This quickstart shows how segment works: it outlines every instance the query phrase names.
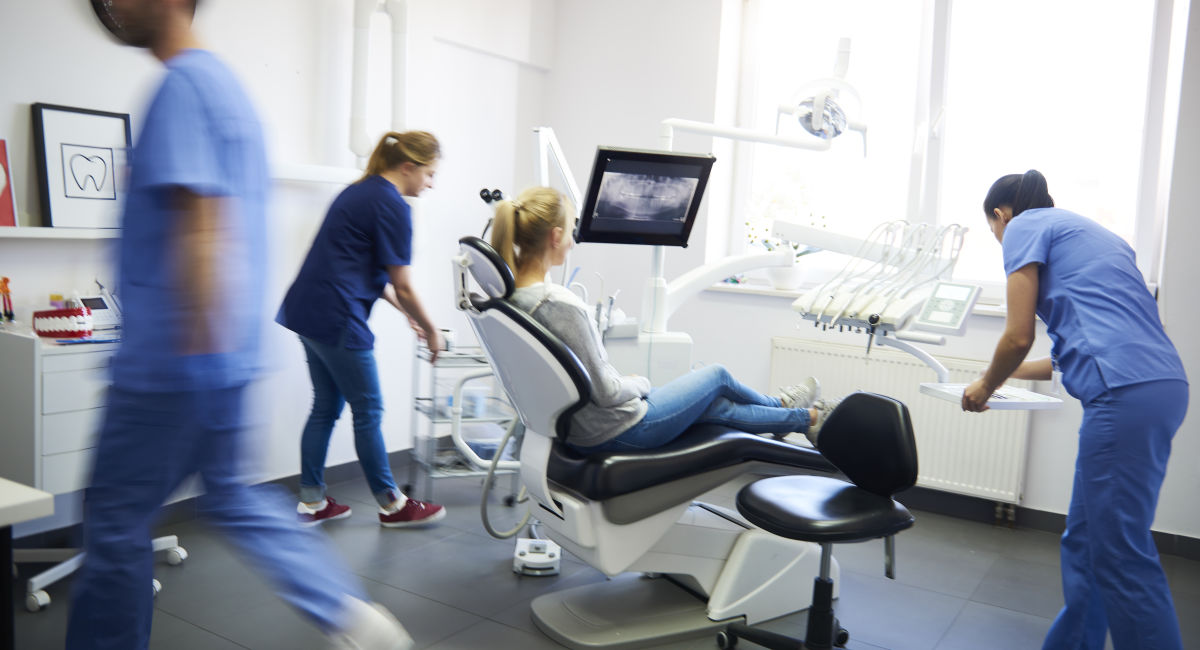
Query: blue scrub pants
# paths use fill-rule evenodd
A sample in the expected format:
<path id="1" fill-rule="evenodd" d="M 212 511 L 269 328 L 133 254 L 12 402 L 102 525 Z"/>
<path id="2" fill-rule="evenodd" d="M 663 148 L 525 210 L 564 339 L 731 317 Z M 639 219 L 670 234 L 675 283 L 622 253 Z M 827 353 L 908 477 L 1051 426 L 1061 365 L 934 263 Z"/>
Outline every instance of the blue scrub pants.
<path id="1" fill-rule="evenodd" d="M 1065 605 L 1053 624 L 1042 648 L 1049 650 L 1103 650 L 1106 632 L 1110 630 L 1115 649 L 1182 650 L 1182 642 L 1174 605 L 1152 536 L 1151 527 L 1171 448 L 1171 442 L 1187 411 L 1188 385 L 1182 380 L 1145 382 L 1115 389 L 1084 405 L 1073 492 L 1061 545 L 1061 562 Z"/>
<path id="2" fill-rule="evenodd" d="M 85 562 L 75 582 L 66 645 L 69 650 L 90 649 L 137 650 L 147 648 L 151 631 L 153 560 L 151 532 L 161 504 L 190 474 L 199 473 L 206 491 L 198 500 L 198 513 L 217 526 L 248 564 L 265 576 L 282 598 L 327 632 L 343 627 L 344 595 L 367 600 L 359 583 L 343 566 L 334 549 L 315 531 L 299 528 L 285 494 L 247 485 L 240 479 L 243 387 L 194 392 L 142 393 L 110 388 L 104 423 L 99 436 L 91 482 L 85 494 L 84 512 Z"/>
<path id="3" fill-rule="evenodd" d="M 616 438 L 592 447 L 575 447 L 584 452 L 642 450 L 660 447 L 674 440 L 693 424 L 721 424 L 752 433 L 781 433 L 807 430 L 810 420 L 808 409 L 783 408 L 779 398 L 765 395 L 739 382 L 722 365 L 711 365 L 688 373 L 652 390 L 645 398 L 648 410 L 641 420 Z"/>
<path id="4" fill-rule="evenodd" d="M 338 345 L 328 345 L 300 336 L 305 351 L 314 393 L 312 409 L 301 437 L 300 501 L 309 503 L 318 502 L 325 497 L 326 486 L 323 479 L 330 437 L 335 423 L 347 402 L 351 407 L 356 454 L 371 491 L 381 506 L 388 506 L 397 500 L 399 493 L 392 474 L 381 429 L 383 402 L 373 350 L 351 350 Z"/>

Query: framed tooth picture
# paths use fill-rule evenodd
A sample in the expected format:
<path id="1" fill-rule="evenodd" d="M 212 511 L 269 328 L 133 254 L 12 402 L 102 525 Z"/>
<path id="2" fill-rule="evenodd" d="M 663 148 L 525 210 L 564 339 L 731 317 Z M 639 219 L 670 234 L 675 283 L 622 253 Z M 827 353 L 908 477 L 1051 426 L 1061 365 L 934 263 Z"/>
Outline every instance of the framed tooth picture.
<path id="1" fill-rule="evenodd" d="M 129 115 L 82 108 L 36 103 L 32 107 L 33 140 L 44 224 L 48 226 L 76 228 L 116 228 L 119 224 L 119 206 L 124 194 L 125 171 L 132 142 Z"/>

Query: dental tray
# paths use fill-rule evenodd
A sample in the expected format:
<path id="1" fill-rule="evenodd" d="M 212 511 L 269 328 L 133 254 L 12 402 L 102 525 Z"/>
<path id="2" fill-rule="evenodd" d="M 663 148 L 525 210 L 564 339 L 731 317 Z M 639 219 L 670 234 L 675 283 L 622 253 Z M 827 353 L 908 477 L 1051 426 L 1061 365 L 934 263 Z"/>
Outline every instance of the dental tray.
<path id="1" fill-rule="evenodd" d="M 1034 392 L 1023 388 L 1008 386 L 1003 386 L 994 392 L 987 404 L 990 409 L 1003 410 L 1031 410 L 1052 409 L 1061 407 L 1063 399 L 1053 396 Z M 961 405 L 962 395 L 968 384 L 962 383 L 941 383 L 927 382 L 920 385 L 921 393 Z"/>

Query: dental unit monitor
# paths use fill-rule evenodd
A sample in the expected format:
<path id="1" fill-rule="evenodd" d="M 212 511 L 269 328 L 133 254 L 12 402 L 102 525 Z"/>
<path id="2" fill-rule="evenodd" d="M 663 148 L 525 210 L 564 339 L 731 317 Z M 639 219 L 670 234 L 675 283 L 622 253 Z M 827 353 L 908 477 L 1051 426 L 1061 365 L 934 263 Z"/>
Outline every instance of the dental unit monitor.
<path id="1" fill-rule="evenodd" d="M 588 242 L 686 247 L 715 158 L 711 155 L 611 148 L 601 147 L 597 152 L 582 211 L 575 232 L 576 242 Z"/>

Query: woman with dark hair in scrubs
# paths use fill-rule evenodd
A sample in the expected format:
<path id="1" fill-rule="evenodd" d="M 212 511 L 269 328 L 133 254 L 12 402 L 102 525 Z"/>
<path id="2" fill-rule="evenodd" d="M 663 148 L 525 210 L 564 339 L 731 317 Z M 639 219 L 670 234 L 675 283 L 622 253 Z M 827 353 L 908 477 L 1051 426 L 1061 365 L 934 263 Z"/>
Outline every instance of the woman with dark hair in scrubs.
<path id="1" fill-rule="evenodd" d="M 383 527 L 406 527 L 430 523 L 446 516 L 442 506 L 407 498 L 395 485 L 381 430 L 383 403 L 373 351 L 374 336 L 366 322 L 373 306 L 380 297 L 407 316 L 416 334 L 427 343 L 434 361 L 441 346 L 438 330 L 432 323 L 410 282 L 412 230 L 411 209 L 402 196 L 417 196 L 432 185 L 440 154 L 440 145 L 432 134 L 420 131 L 384 134 L 369 159 L 364 177 L 344 190 L 333 202 L 294 283 L 289 290 L 275 320 L 299 335 L 305 351 L 314 392 L 312 409 L 301 438 L 300 502 L 297 507 L 299 521 L 306 526 L 350 516 L 350 507 L 327 497 L 323 474 L 332 429 L 346 402 L 351 407 L 356 452 L 369 486 L 379 505 L 378 519 Z"/>
<path id="2" fill-rule="evenodd" d="M 1001 177 L 989 190 L 983 208 L 992 232 L 1002 245 L 1007 284 L 1006 327 L 984 376 L 965 388 L 962 409 L 982 412 L 990 395 L 1009 378 L 1047 380 L 1058 370 L 1068 392 L 1084 405 L 1074 483 L 1060 554 L 1065 603 L 1043 644 L 1046 649 L 1102 649 L 1109 631 L 1116 649 L 1181 650 L 1182 642 L 1172 597 L 1150 532 L 1173 438 L 1187 411 L 1188 385 L 1181 360 L 1163 328 L 1154 299 L 1136 265 L 1134 251 L 1119 237 L 1085 217 L 1055 207 L 1044 177 L 1035 170 Z M 1043 320 L 1052 342 L 1052 357 L 1025 362 L 1035 336 L 1035 314 Z"/>

